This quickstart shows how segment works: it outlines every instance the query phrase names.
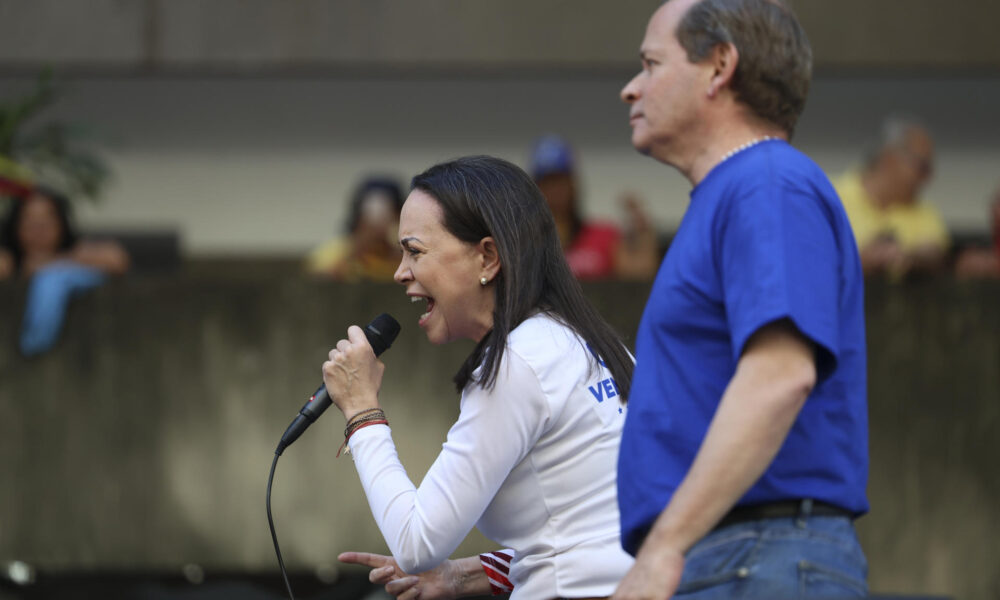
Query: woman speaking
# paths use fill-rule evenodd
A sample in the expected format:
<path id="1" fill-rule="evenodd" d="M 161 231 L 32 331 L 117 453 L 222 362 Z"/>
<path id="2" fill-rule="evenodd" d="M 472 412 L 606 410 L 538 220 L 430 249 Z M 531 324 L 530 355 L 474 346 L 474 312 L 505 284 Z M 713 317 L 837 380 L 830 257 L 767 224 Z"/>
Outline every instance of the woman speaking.
<path id="1" fill-rule="evenodd" d="M 347 420 L 345 435 L 372 512 L 394 558 L 348 552 L 341 560 L 374 566 L 372 581 L 391 582 L 387 589 L 403 598 L 439 598 L 490 593 L 491 582 L 477 557 L 446 561 L 474 525 L 492 540 L 514 550 L 507 556 L 514 599 L 597 598 L 610 596 L 632 562 L 620 548 L 616 489 L 616 461 L 633 361 L 616 334 L 587 301 L 563 257 L 553 219 L 538 188 L 520 168 L 497 158 L 476 156 L 439 164 L 416 176 L 401 213 L 399 231 L 403 257 L 394 278 L 414 301 L 427 304 L 418 324 L 434 345 L 467 338 L 478 343 L 453 379 L 461 395 L 460 412 L 439 455 L 417 489 L 399 462 L 385 413 L 379 408 L 378 394 L 384 367 L 375 357 L 360 327 L 351 327 L 323 365 L 324 383 Z"/>

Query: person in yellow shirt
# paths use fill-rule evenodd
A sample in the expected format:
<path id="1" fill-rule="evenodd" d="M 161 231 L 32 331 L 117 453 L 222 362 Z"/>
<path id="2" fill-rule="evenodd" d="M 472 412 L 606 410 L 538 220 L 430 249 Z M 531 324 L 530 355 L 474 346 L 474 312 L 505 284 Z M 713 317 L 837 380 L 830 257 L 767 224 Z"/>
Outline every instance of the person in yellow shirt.
<path id="1" fill-rule="evenodd" d="M 934 272 L 941 269 L 950 243 L 949 233 L 937 209 L 920 199 L 920 193 L 933 174 L 934 146 L 929 132 L 916 122 L 898 118 L 889 118 L 884 123 L 879 145 L 860 169 L 847 172 L 833 182 L 850 220 L 866 274 L 885 273 L 898 277 L 914 271 Z"/>
<path id="2" fill-rule="evenodd" d="M 391 282 L 401 257 L 401 252 L 396 238 L 400 212 L 403 201 L 403 192 L 398 182 L 393 179 L 381 177 L 371 177 L 362 181 L 354 191 L 346 224 L 347 235 L 335 238 L 323 243 L 311 251 L 306 259 L 306 271 L 341 281 L 376 281 Z"/>

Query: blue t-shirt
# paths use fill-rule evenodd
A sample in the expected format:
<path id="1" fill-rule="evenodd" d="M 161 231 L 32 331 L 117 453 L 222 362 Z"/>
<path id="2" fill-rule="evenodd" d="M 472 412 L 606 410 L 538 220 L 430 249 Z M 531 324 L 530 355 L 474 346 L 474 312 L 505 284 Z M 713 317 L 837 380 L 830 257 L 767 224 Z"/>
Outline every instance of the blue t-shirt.
<path id="1" fill-rule="evenodd" d="M 716 166 L 691 193 L 691 202 L 657 276 L 637 335 L 637 359 L 619 458 L 618 481 L 623 547 L 634 555 L 653 522 L 664 509 L 692 463 L 749 338 L 764 325 L 787 318 L 817 347 L 817 383 L 773 462 L 738 503 L 742 505 L 805 498 L 831 503 L 857 514 L 866 513 L 867 447 L 866 362 L 862 274 L 858 252 L 845 212 L 831 184 L 815 163 L 785 142 L 776 140 L 757 144 Z"/>

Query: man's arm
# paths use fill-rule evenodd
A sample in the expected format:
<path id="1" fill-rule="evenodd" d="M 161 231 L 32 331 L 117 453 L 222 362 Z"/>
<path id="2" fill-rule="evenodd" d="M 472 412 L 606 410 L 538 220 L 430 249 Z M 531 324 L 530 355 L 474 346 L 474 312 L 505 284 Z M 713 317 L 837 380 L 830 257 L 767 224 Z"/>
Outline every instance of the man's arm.
<path id="1" fill-rule="evenodd" d="M 764 472 L 779 450 L 816 381 L 814 348 L 787 320 L 764 326 L 749 339 L 692 466 L 667 506 L 657 519 L 636 556 L 636 563 L 623 580 L 613 598 L 618 600 L 670 598 L 680 581 L 686 552 L 712 529 Z"/>
<path id="2" fill-rule="evenodd" d="M 84 265 L 93 267 L 110 274 L 115 275 L 123 274 L 129 269 L 130 260 L 126 251 L 119 243 L 111 241 L 82 241 L 72 251 L 69 257 L 73 260 Z"/>

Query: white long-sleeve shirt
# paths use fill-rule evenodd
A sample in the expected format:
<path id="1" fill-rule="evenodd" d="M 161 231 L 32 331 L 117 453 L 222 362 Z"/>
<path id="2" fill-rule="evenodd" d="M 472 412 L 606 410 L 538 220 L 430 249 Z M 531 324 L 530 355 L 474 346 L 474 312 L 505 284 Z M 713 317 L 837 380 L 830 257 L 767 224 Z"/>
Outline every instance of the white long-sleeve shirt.
<path id="1" fill-rule="evenodd" d="M 460 414 L 438 456 L 418 488 L 413 485 L 399 461 L 388 427 L 381 425 L 361 429 L 351 437 L 349 445 L 374 517 L 396 561 L 405 572 L 418 573 L 432 568 L 448 558 L 475 524 L 490 539 L 516 551 L 509 575 L 516 587 L 512 598 L 534 599 L 610 596 L 633 561 L 620 547 L 615 465 L 625 412 L 609 370 L 595 366 L 592 355 L 572 330 L 541 313 L 526 320 L 510 333 L 495 387 L 489 391 L 473 383 L 462 393 Z"/>

